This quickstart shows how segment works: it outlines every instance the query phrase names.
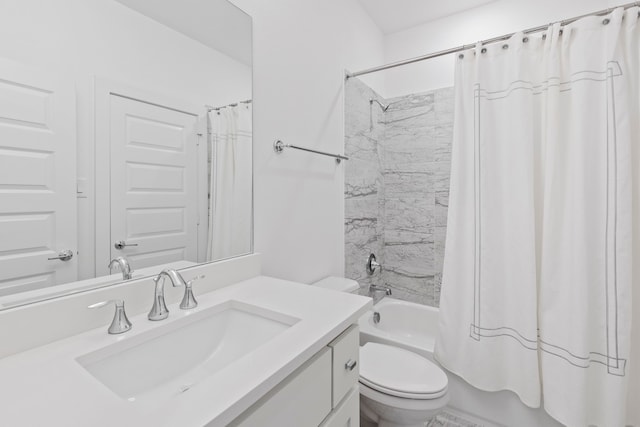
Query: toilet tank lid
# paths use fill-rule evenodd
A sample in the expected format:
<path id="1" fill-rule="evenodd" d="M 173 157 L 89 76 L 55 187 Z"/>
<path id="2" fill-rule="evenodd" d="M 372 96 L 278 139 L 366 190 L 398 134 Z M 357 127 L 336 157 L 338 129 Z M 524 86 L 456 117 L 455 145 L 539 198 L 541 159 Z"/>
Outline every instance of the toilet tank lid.
<path id="1" fill-rule="evenodd" d="M 358 282 L 354 280 L 346 278 L 330 276 L 313 283 L 312 285 L 334 290 L 344 292 L 351 292 L 357 290 L 359 286 Z"/>

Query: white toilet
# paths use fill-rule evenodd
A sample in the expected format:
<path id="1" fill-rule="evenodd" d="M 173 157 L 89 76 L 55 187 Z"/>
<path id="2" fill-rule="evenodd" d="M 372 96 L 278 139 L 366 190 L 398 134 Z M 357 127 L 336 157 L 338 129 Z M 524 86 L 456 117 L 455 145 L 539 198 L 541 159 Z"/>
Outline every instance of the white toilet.
<path id="1" fill-rule="evenodd" d="M 360 397 L 361 425 L 373 424 L 377 423 L 379 427 L 422 427 L 447 405 L 449 398 L 447 391 L 448 379 L 444 371 L 428 359 L 410 351 L 397 347 L 369 342 L 360 347 Z M 359 288 L 358 283 L 349 279 L 334 277 L 328 277 L 313 284 L 314 285 L 339 291 L 350 292 Z"/>

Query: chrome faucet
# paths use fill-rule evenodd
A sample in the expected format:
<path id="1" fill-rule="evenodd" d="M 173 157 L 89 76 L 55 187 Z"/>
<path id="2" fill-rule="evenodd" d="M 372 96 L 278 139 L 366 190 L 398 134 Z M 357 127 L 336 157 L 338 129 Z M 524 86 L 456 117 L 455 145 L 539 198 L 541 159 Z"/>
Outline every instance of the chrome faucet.
<path id="1" fill-rule="evenodd" d="M 166 269 L 161 271 L 153 280 L 155 284 L 154 300 L 153 305 L 148 315 L 148 319 L 154 321 L 162 320 L 168 317 L 169 311 L 166 306 L 164 294 L 164 282 L 165 276 L 169 278 L 173 286 L 176 287 L 180 285 L 186 286 L 186 283 L 182 276 L 176 270 L 170 269 Z"/>
<path id="2" fill-rule="evenodd" d="M 166 276 L 170 279 L 173 287 L 181 286 L 185 286 L 185 292 L 182 300 L 180 304 L 180 309 L 190 309 L 195 308 L 198 304 L 193 294 L 192 288 L 192 284 L 195 280 L 206 277 L 202 274 L 187 282 L 180 273 L 173 269 L 165 269 L 152 280 L 155 282 L 154 303 L 148 315 L 148 319 L 154 321 L 162 320 L 168 317 L 169 311 L 166 305 L 164 295 L 164 281 Z"/>
<path id="3" fill-rule="evenodd" d="M 369 296 L 371 296 L 374 300 L 374 305 L 376 304 L 386 296 L 388 296 L 392 295 L 392 291 L 391 288 L 372 284 L 370 284 L 369 287 Z M 379 292 L 383 292 L 385 293 L 381 296 L 382 297 L 376 298 L 377 293 Z"/>
<path id="4" fill-rule="evenodd" d="M 110 269 L 114 267 L 114 266 L 118 266 L 121 271 L 123 276 L 123 280 L 131 280 L 133 272 L 130 265 L 128 261 L 125 257 L 120 256 L 111 260 L 108 267 Z"/>

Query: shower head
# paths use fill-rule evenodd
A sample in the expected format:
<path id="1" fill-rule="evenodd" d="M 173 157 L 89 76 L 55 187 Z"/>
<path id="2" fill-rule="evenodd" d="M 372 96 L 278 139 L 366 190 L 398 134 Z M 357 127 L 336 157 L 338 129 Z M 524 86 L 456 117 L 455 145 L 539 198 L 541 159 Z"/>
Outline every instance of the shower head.
<path id="1" fill-rule="evenodd" d="M 386 112 L 390 105 L 390 104 L 385 105 L 378 100 L 371 97 L 369 101 L 371 106 L 374 102 L 378 104 L 381 108 L 383 112 Z"/>

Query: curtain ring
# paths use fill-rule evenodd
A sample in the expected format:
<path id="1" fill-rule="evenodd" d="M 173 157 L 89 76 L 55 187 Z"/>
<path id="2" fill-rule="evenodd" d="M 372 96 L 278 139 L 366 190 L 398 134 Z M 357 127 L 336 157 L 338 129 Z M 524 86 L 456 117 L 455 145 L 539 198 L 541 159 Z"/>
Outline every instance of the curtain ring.
<path id="1" fill-rule="evenodd" d="M 602 21 L 603 26 L 604 25 L 606 25 L 610 23 L 610 19 L 606 18 Z"/>
<path id="2" fill-rule="evenodd" d="M 481 50 L 481 54 L 482 52 L 483 54 L 487 52 L 487 48 L 482 48 Z"/>

